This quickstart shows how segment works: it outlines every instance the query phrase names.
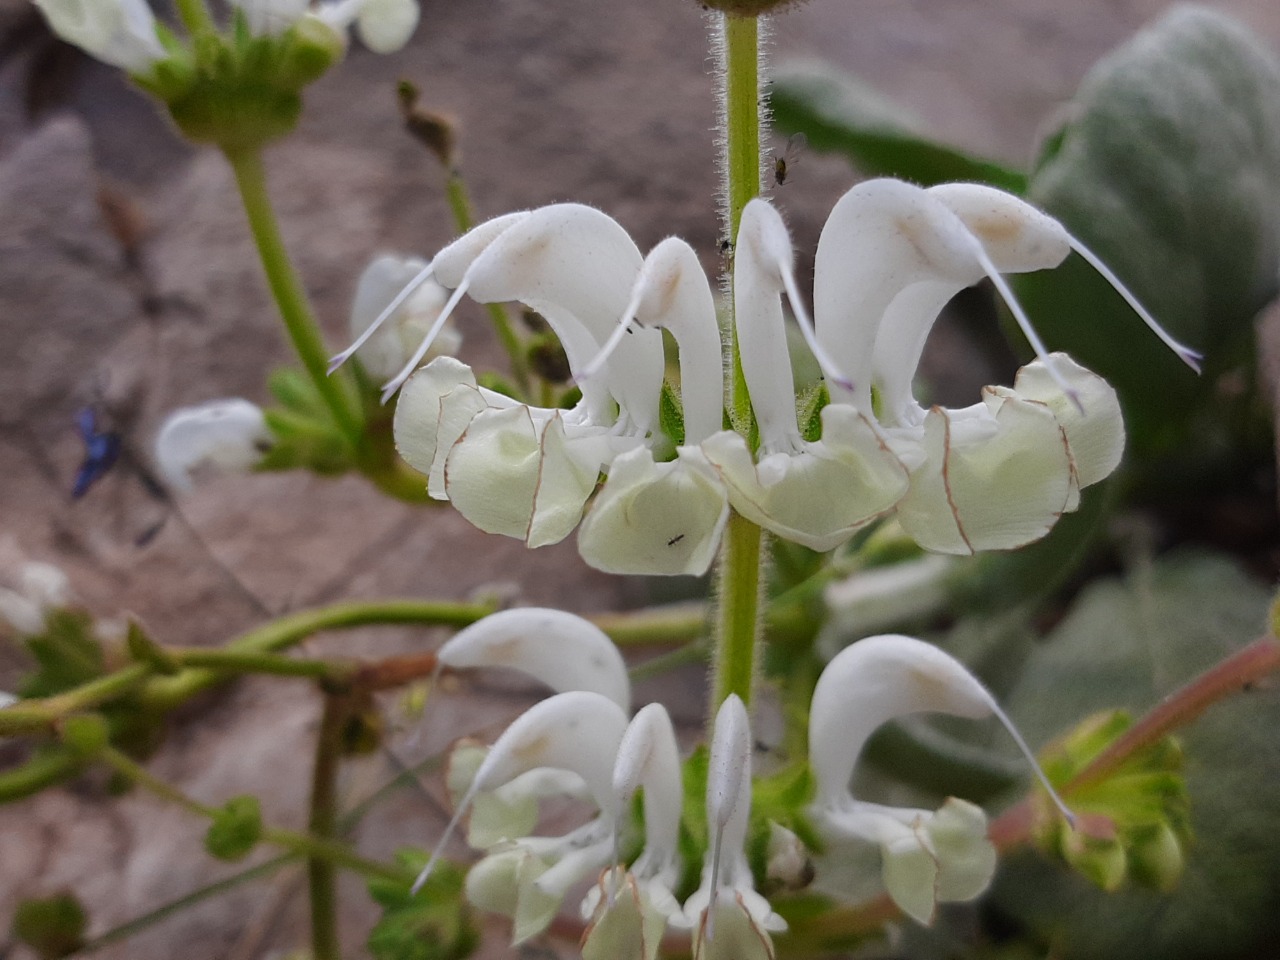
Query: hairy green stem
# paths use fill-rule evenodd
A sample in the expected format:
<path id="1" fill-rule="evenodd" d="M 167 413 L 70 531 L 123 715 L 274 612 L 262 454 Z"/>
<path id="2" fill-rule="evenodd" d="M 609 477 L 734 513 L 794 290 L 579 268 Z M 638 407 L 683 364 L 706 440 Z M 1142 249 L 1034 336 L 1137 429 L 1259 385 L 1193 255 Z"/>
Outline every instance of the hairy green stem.
<path id="1" fill-rule="evenodd" d="M 95 679 L 75 688 L 43 699 L 22 701 L 0 711 L 0 736 L 47 729 L 53 722 L 69 714 L 91 709 L 103 703 L 132 692 L 139 687 L 151 676 L 152 668 L 149 664 L 134 664 L 120 670 Z"/>
<path id="2" fill-rule="evenodd" d="M 349 703 L 346 697 L 326 696 L 317 742 L 313 772 L 308 825 L 309 834 L 326 842 L 332 841 L 336 832 L 337 804 L 336 794 L 341 755 L 343 727 L 349 715 Z M 319 854 L 308 858 L 308 876 L 312 939 L 312 953 L 315 960 L 340 960 L 341 954 L 337 923 L 336 871 L 333 864 Z"/>
<path id="3" fill-rule="evenodd" d="M 236 178 L 243 205 L 268 283 L 294 348 L 338 427 L 354 450 L 359 449 L 363 431 L 362 414 L 354 393 L 345 389 L 346 375 L 327 376 L 329 356 L 302 285 L 289 257 L 268 195 L 265 172 L 259 152 L 250 151 L 225 153 Z"/>
<path id="4" fill-rule="evenodd" d="M 19 800 L 37 793 L 46 788 L 66 781 L 79 772 L 84 765 L 84 758 L 66 747 L 58 746 L 49 748 L 37 753 L 16 767 L 0 772 L 0 804 Z"/>
<path id="5" fill-rule="evenodd" d="M 757 18 L 723 15 L 721 52 L 722 112 L 724 155 L 723 159 L 724 237 L 735 245 L 743 209 L 749 201 L 760 193 L 760 145 L 761 133 L 760 110 L 759 25 Z M 735 325 L 731 321 L 728 326 L 730 341 L 731 373 L 730 416 L 733 428 L 751 440 L 754 432 L 754 417 L 742 366 Z"/>
<path id="6" fill-rule="evenodd" d="M 757 525 L 734 513 L 727 524 L 719 562 L 719 593 L 713 665 L 714 677 L 711 717 L 726 697 L 733 693 L 750 705 L 757 665 L 759 640 L 761 635 L 763 534 Z M 755 18 L 724 15 L 722 22 L 722 57 L 724 160 L 725 235 L 735 240 L 744 206 L 760 192 L 759 24 Z M 750 436 L 753 430 L 750 402 L 742 372 L 735 327 L 730 323 L 733 384 L 731 395 L 731 415 L 735 428 Z"/>
<path id="7" fill-rule="evenodd" d="M 750 704 L 757 667 L 761 622 L 762 583 L 761 570 L 763 533 L 757 525 L 735 513 L 730 518 L 725 532 L 719 564 L 718 620 L 715 640 L 712 715 L 730 694 L 737 694 L 745 704 Z"/>

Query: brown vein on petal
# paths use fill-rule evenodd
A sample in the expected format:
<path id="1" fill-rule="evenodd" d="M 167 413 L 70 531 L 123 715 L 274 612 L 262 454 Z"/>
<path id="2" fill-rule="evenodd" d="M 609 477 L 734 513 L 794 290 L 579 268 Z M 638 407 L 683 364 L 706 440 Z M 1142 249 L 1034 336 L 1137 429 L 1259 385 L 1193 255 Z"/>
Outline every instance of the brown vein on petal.
<path id="1" fill-rule="evenodd" d="M 976 553 L 960 519 L 960 513 L 952 493 L 949 475 L 949 464 L 951 452 L 951 438 L 950 419 L 942 408 L 934 406 L 930 412 L 937 412 L 944 420 L 944 451 L 941 475 L 948 504 L 951 511 L 959 534 L 971 555 Z"/>

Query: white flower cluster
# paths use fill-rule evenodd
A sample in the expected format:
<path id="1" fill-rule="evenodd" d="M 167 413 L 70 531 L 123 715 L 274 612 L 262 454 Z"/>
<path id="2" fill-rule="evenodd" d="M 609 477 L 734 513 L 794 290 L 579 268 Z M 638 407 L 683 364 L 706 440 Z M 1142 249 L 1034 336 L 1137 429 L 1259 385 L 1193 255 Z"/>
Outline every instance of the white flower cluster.
<path id="1" fill-rule="evenodd" d="M 660 704 L 649 704 L 628 721 L 630 690 L 624 663 L 609 638 L 587 620 L 552 609 L 516 609 L 490 616 L 459 633 L 438 652 L 442 668 L 504 667 L 521 671 L 557 691 L 516 719 L 488 750 L 468 746 L 454 751 L 449 777 L 457 812 L 418 882 L 422 884 L 462 816 L 470 814 L 468 840 L 486 855 L 467 875 L 466 894 L 476 906 L 511 917 L 517 945 L 547 929 L 570 890 L 597 877 L 579 908 L 589 928 L 583 943 L 583 960 L 654 960 L 665 930 L 689 931 L 698 960 L 764 960 L 773 956 L 770 934 L 786 930 L 786 923 L 757 891 L 746 853 L 751 808 L 752 740 L 746 707 L 733 695 L 718 712 L 709 756 L 705 814 L 709 836 L 699 888 L 681 902 L 676 898 L 684 863 L 679 850 L 684 783 L 670 716 Z M 971 900 L 988 887 L 997 862 L 982 809 L 951 797 L 936 811 L 886 806 L 854 799 L 848 786 L 861 751 L 874 730 L 887 720 L 924 711 L 976 718 L 1003 714 L 989 693 L 954 659 L 926 643 L 904 636 L 878 636 L 857 642 L 830 661 L 817 684 L 810 712 L 810 761 L 817 792 L 807 814 L 828 845 L 825 858 L 842 858 L 852 843 L 878 846 L 884 887 L 904 912 L 923 924 L 931 921 L 938 902 Z M 559 795 L 587 802 L 598 812 L 592 820 L 560 837 L 535 836 L 540 801 Z M 630 825 L 631 800 L 642 791 L 644 848 L 628 868 L 618 855 Z"/>
<path id="2" fill-rule="evenodd" d="M 820 551 L 832 549 L 868 523 L 892 512 L 921 547 L 954 555 L 1021 546 L 1045 535 L 1063 513 L 1077 509 L 1081 489 L 1108 476 L 1120 462 L 1125 436 L 1115 392 L 1102 380 L 1061 354 L 1046 355 L 1001 274 L 1051 268 L 1074 249 L 1099 264 L 1059 223 L 1010 195 L 982 185 L 953 184 L 926 189 L 882 178 L 857 185 L 836 204 L 817 246 L 812 325 L 793 275 L 791 241 L 779 213 L 764 199 L 750 201 L 743 213 L 734 256 L 733 298 L 737 348 L 759 433 L 758 447 L 723 426 L 726 375 L 714 296 L 692 248 L 672 237 L 643 257 L 623 228 L 601 211 L 575 204 L 560 204 L 492 219 L 446 247 L 416 279 L 453 290 L 435 325 L 441 327 L 464 295 L 483 303 L 519 301 L 540 312 L 560 338 L 583 394 L 573 410 L 533 407 L 479 386 L 469 366 L 445 356 L 414 372 L 430 345 L 430 335 L 386 391 L 403 386 L 395 417 L 396 444 L 405 460 L 427 475 L 430 496 L 448 500 L 479 529 L 522 539 L 531 547 L 557 542 L 579 527 L 580 552 L 593 567 L 617 573 L 700 574 L 713 560 L 730 507 L 779 536 Z M 986 387 L 979 403 L 959 410 L 921 407 L 910 390 L 928 332 L 948 299 L 985 276 L 996 284 L 1041 356 L 1020 371 L 1013 387 Z M 829 400 L 817 423 L 800 423 L 784 328 L 784 293 L 825 373 Z M 670 332 L 679 348 L 682 443 L 674 450 L 661 425 L 664 361 L 660 327 Z M 1194 366 L 1195 354 L 1172 341 L 1143 313 L 1158 334 Z"/>
<path id="3" fill-rule="evenodd" d="M 146 0 L 34 0 L 55 34 L 102 61 L 139 76 L 148 74 L 154 65 L 168 56 L 157 29 L 157 22 Z M 309 0 L 233 0 L 233 5 L 243 12 L 250 31 L 257 36 L 276 36 L 307 22 L 324 26 L 345 42 L 346 31 L 353 23 L 365 45 L 378 53 L 391 53 L 406 45 L 419 20 L 418 0 L 326 0 L 317 4 Z"/>

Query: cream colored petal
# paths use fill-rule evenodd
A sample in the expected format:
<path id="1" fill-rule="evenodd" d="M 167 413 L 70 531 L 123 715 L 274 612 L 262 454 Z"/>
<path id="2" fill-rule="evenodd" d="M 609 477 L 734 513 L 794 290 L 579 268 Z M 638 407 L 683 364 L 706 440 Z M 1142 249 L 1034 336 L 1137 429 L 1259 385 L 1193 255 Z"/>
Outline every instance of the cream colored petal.
<path id="1" fill-rule="evenodd" d="M 771 454 L 755 465 L 741 436 L 727 432 L 718 433 L 704 442 L 701 448 L 728 488 L 731 503 L 742 515 L 782 537 L 822 552 L 836 547 L 863 526 L 892 509 L 907 490 L 907 472 L 868 421 L 851 406 L 831 404 L 822 411 L 823 439 L 814 443 L 804 442 L 799 454 Z"/>
<path id="2" fill-rule="evenodd" d="M 937 860 L 924 844 L 922 824 L 914 828 L 902 826 L 902 835 L 882 847 L 882 878 L 887 892 L 900 909 L 917 922 L 926 926 L 932 923 L 936 910 L 935 888 L 939 873 Z"/>
<path id="3" fill-rule="evenodd" d="M 365 0 L 357 17 L 356 24 L 361 41 L 373 52 L 385 54 L 397 51 L 406 45 L 419 21 L 418 0 Z"/>
<path id="4" fill-rule="evenodd" d="M 1057 353 L 1051 356 L 1055 371 L 1077 392 L 1084 414 L 1064 394 L 1042 362 L 1036 361 L 1019 370 L 1013 389 L 1020 397 L 1048 404 L 1065 432 L 1079 485 L 1081 489 L 1106 478 L 1118 467 L 1124 453 L 1125 433 L 1122 412 L 1114 389 L 1102 378 L 1076 363 L 1067 354 Z"/>
<path id="5" fill-rule="evenodd" d="M 397 400 L 393 423 L 393 432 L 398 453 L 410 466 L 427 475 L 438 472 L 443 481 L 443 458 L 474 415 L 487 406 L 476 385 L 474 374 L 469 366 L 451 357 L 439 357 L 408 379 Z M 460 386 L 470 387 L 465 404 L 469 412 L 462 418 L 460 406 L 447 418 L 448 426 L 442 423 L 442 400 Z M 444 490 L 440 488 L 433 496 L 443 498 Z"/>
<path id="6" fill-rule="evenodd" d="M 922 441 L 924 461 L 912 471 L 909 491 L 898 505 L 898 519 L 905 531 L 923 547 L 941 553 L 968 554 L 983 550 L 1016 548 L 1045 536 L 1070 504 L 1074 480 L 1065 434 L 1048 406 L 987 390 L 984 404 L 956 412 L 934 407 L 925 418 Z"/>
<path id="7" fill-rule="evenodd" d="M 594 907 L 581 949 L 583 960 L 655 960 L 666 924 L 665 916 L 650 903 L 643 890 L 631 875 L 618 868 L 603 873 L 593 895 Z"/>
<path id="8" fill-rule="evenodd" d="M 657 575 L 701 575 L 707 571 L 716 554 L 729 509 L 727 490 L 696 448 L 681 448 L 675 461 L 655 464 L 650 450 L 640 447 L 614 458 L 609 475 L 581 525 L 578 542 L 581 555 L 591 566 L 609 573 Z"/>
<path id="9" fill-rule="evenodd" d="M 501 534 L 522 540 L 528 535 L 535 508 L 542 458 L 540 431 L 527 407 L 520 406 L 505 410 L 483 410 L 473 416 L 466 430 L 448 453 L 444 474 L 447 496 L 467 520 L 485 532 Z"/>
<path id="10" fill-rule="evenodd" d="M 541 440 L 541 455 L 533 511 L 524 540 L 532 548 L 556 543 L 568 536 L 579 523 L 587 500 L 596 488 L 602 463 L 600 446 L 586 438 L 581 442 L 567 436 L 563 418 L 557 413 L 544 428 Z"/>
<path id="11" fill-rule="evenodd" d="M 693 952 L 694 960 L 774 960 L 775 954 L 769 934 L 753 919 L 747 907 L 739 898 L 728 893 L 717 902 L 713 916 L 707 915 L 695 930 Z"/>
<path id="12" fill-rule="evenodd" d="M 936 891 L 939 902 L 965 902 L 980 896 L 990 886 L 997 864 L 997 852 L 988 837 L 988 825 L 985 813 L 979 806 L 957 798 L 949 798 L 930 821 L 928 826 L 929 838 L 939 865 Z"/>

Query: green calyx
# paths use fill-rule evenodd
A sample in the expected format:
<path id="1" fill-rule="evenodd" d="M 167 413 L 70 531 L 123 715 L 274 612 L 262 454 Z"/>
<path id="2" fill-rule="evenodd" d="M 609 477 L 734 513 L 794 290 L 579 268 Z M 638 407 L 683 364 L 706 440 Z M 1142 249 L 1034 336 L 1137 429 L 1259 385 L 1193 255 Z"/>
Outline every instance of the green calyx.
<path id="1" fill-rule="evenodd" d="M 177 126 L 190 141 L 215 145 L 230 153 L 256 150 L 292 131 L 301 113 L 301 90 L 324 74 L 345 53 L 345 39 L 315 18 L 304 18 L 278 36 L 253 36 L 239 14 L 226 34 L 199 34 L 188 48 L 171 39 L 166 44 L 172 56 L 156 64 L 148 75 L 134 78 L 137 83 L 166 103 Z"/>
<path id="2" fill-rule="evenodd" d="M 789 7 L 796 6 L 802 0 L 699 0 L 699 6 L 720 11 L 732 16 L 745 17 L 756 17 L 767 14 L 779 12 Z"/>

